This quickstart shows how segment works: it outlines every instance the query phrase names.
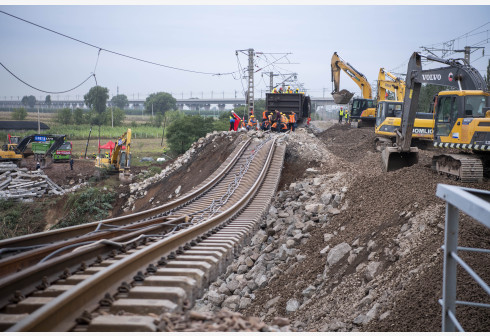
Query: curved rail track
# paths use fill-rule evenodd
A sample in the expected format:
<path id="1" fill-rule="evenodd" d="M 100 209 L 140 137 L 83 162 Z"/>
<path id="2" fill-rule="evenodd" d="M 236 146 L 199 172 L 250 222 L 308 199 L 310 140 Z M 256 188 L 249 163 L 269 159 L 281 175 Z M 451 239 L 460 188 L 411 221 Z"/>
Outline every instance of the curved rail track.
<path id="1" fill-rule="evenodd" d="M 170 203 L 142 212 L 67 229 L 25 237 L 2 242 L 0 246 L 9 255 L 0 262 L 9 266 L 5 276 L 0 279 L 0 330 L 15 331 L 158 331 L 164 323 L 160 313 L 188 308 L 203 292 L 204 288 L 224 271 L 242 245 L 248 242 L 276 190 L 284 158 L 285 145 L 277 145 L 275 136 L 262 141 L 248 141 L 239 146 L 218 170 L 191 192 Z"/>

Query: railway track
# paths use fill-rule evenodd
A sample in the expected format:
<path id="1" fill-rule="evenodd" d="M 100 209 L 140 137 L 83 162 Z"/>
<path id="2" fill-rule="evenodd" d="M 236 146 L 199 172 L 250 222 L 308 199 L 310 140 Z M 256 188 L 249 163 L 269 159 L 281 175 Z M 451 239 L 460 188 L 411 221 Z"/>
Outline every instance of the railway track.
<path id="1" fill-rule="evenodd" d="M 179 310 L 193 305 L 194 300 L 200 296 L 206 286 L 224 271 L 242 245 L 247 243 L 276 190 L 285 153 L 285 146 L 276 144 L 276 136 L 263 141 L 247 142 L 238 147 L 217 171 L 193 191 L 168 204 L 140 213 L 100 222 L 87 224 L 78 232 L 62 232 L 63 242 L 52 237 L 30 236 L 29 242 L 41 246 L 24 252 L 20 249 L 5 259 L 11 262 L 11 269 L 20 267 L 11 260 L 20 260 L 30 254 L 20 272 L 9 273 L 0 280 L 0 330 L 15 331 L 158 331 L 164 322 L 161 317 L 162 312 Z M 4 244 L 1 248 L 13 249 L 27 245 L 18 238 L 16 246 Z M 54 255 L 52 250 L 55 244 L 59 255 Z M 99 230 L 110 225 L 111 230 Z M 56 242 L 48 244 L 44 238 Z M 124 233 L 114 237 L 115 232 Z"/>

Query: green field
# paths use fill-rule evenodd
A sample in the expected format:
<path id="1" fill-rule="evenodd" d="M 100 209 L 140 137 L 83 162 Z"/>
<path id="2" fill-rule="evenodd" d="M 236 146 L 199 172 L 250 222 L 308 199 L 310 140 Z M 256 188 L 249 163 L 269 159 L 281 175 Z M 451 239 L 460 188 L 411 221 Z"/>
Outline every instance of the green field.
<path id="1" fill-rule="evenodd" d="M 159 144 L 161 144 L 161 138 L 145 139 L 136 138 L 131 141 L 131 153 L 134 164 L 139 158 L 146 156 L 155 157 L 160 157 L 163 152 L 163 147 Z M 84 155 L 86 146 L 87 144 L 87 140 L 72 140 L 73 147 L 72 152 L 75 157 L 80 157 Z M 88 147 L 87 154 L 90 157 L 93 153 L 98 154 L 98 139 L 96 138 L 90 140 Z M 108 140 L 107 139 L 101 140 L 101 145 L 105 144 Z M 164 138 L 163 146 L 167 145 Z M 101 153 L 107 150 L 101 149 Z M 117 139 L 112 139 L 113 142 Z"/>

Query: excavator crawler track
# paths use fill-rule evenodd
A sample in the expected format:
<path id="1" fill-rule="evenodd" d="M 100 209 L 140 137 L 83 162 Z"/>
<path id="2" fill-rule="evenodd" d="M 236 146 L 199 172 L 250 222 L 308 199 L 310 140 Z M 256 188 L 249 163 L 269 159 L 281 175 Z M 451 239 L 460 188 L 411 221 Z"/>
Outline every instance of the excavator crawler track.
<path id="1" fill-rule="evenodd" d="M 445 154 L 443 155 L 438 155 L 433 157 L 432 162 L 432 168 L 439 173 L 444 174 L 444 173 L 462 180 L 460 181 L 466 183 L 475 182 L 481 182 L 483 178 L 483 165 L 480 159 L 472 156 L 460 154 Z"/>

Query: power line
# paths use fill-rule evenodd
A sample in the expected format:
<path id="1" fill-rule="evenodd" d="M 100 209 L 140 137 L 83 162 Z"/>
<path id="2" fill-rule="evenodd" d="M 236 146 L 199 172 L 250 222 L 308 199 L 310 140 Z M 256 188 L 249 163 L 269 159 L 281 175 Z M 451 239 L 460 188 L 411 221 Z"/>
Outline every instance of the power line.
<path id="1" fill-rule="evenodd" d="M 193 73 L 209 75 L 217 76 L 228 75 L 232 75 L 235 73 L 233 72 L 219 73 L 205 72 L 186 69 L 170 66 L 155 62 L 146 60 L 139 58 L 131 56 L 107 49 L 103 48 L 81 40 L 77 39 L 67 35 L 45 27 L 40 25 L 8 13 L 4 11 L 0 11 L 2 13 L 9 16 L 19 20 L 56 34 L 72 40 L 86 45 L 100 50 L 99 51 L 104 51 L 123 57 L 131 59 L 145 63 L 167 68 L 175 70 L 183 71 Z"/>
<path id="2" fill-rule="evenodd" d="M 0 65 L 15 78 L 24 84 L 36 90 L 44 93 L 55 94 L 60 94 L 69 92 L 75 90 L 89 80 L 92 76 L 95 78 L 95 74 L 93 73 L 88 77 L 81 83 L 73 88 L 65 91 L 53 92 L 40 89 L 33 86 L 21 79 L 11 71 L 2 63 L 0 61 Z"/>

